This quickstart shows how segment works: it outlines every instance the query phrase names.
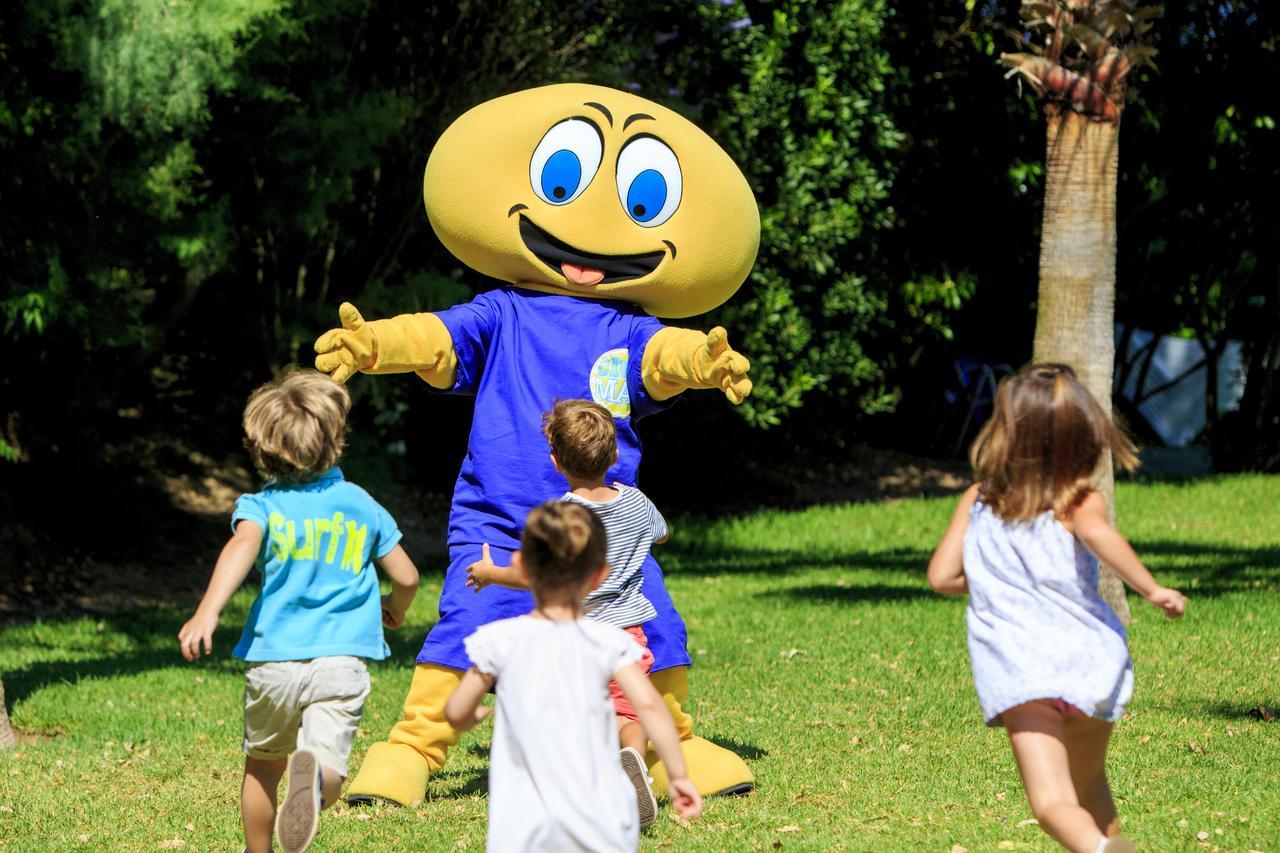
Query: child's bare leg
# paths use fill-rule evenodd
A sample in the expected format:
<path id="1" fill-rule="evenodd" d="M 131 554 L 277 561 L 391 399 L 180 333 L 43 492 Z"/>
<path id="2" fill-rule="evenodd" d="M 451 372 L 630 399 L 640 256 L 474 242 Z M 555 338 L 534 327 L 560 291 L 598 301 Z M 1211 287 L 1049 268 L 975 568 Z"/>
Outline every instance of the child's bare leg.
<path id="1" fill-rule="evenodd" d="M 619 715 L 616 719 L 618 727 L 620 744 L 622 748 L 632 747 L 643 757 L 647 751 L 647 737 L 643 728 L 639 722 Z"/>
<path id="2" fill-rule="evenodd" d="M 1117 815 L 1105 773 L 1105 759 L 1113 724 L 1083 715 L 1074 715 L 1065 721 L 1064 730 L 1072 780 L 1080 805 L 1088 811 L 1103 834 L 1109 837 L 1117 835 L 1119 831 Z"/>
<path id="3" fill-rule="evenodd" d="M 334 770 L 326 766 L 321 766 L 322 781 L 321 796 L 321 809 L 326 809 L 336 803 L 340 797 L 341 787 L 345 777 L 341 776 Z"/>
<path id="4" fill-rule="evenodd" d="M 1067 749 L 1064 739 L 1064 722 L 1061 714 L 1046 702 L 1035 701 L 1018 706 L 1002 714 L 1030 804 L 1041 827 L 1073 853 L 1094 853 L 1102 837 L 1102 832 L 1090 812 L 1080 805 L 1072 779 Z"/>
<path id="5" fill-rule="evenodd" d="M 272 846 L 278 786 L 287 765 L 287 759 L 258 759 L 246 756 L 241 805 L 244 834 L 248 853 L 270 853 Z"/>

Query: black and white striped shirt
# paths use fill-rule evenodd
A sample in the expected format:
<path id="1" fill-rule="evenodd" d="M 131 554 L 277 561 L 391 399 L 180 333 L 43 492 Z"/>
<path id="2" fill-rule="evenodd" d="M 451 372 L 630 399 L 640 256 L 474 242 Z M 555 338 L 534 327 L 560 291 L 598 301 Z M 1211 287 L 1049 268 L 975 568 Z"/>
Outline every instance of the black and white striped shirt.
<path id="1" fill-rule="evenodd" d="M 606 561 L 611 569 L 602 585 L 588 594 L 583 605 L 584 615 L 593 620 L 623 628 L 640 625 L 657 616 L 656 610 L 642 592 L 644 562 L 655 542 L 666 537 L 668 529 L 665 520 L 653 503 L 638 489 L 614 483 L 619 494 L 609 501 L 599 502 L 588 500 L 572 493 L 566 493 L 561 500 L 579 503 L 593 511 L 601 521 L 607 536 Z"/>

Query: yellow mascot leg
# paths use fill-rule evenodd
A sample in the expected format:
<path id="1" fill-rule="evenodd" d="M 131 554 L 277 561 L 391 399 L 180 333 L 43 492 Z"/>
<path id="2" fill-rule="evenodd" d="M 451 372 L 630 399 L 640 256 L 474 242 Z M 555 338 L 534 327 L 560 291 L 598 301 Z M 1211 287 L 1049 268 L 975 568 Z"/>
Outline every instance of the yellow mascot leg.
<path id="1" fill-rule="evenodd" d="M 754 777 L 744 761 L 733 752 L 692 734 L 692 717 L 681 708 L 688 695 L 687 667 L 674 667 L 655 673 L 650 679 L 666 702 L 671 712 L 681 739 L 681 745 L 690 778 L 704 796 L 744 794 L 754 789 Z M 654 785 L 655 794 L 665 797 L 668 781 L 665 767 L 651 750 L 647 758 Z"/>
<path id="2" fill-rule="evenodd" d="M 443 766 L 448 748 L 456 744 L 459 735 L 444 718 L 444 704 L 461 680 L 462 671 L 433 664 L 418 664 L 404 706 L 404 717 L 392 730 L 386 741 L 370 747 L 358 772 L 348 788 L 347 797 L 352 804 L 365 804 L 380 800 L 407 805 L 424 798 L 429 775 Z"/>

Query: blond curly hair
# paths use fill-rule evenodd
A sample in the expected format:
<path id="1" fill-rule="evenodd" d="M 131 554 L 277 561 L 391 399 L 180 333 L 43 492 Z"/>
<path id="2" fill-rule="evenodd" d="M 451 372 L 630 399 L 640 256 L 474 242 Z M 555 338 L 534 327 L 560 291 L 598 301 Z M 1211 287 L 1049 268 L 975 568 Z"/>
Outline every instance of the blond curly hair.
<path id="1" fill-rule="evenodd" d="M 315 370 L 289 368 L 251 394 L 243 414 L 245 444 L 256 468 L 265 479 L 277 482 L 304 482 L 334 466 L 345 447 L 346 421 L 351 405 L 350 394 L 344 386 Z"/>

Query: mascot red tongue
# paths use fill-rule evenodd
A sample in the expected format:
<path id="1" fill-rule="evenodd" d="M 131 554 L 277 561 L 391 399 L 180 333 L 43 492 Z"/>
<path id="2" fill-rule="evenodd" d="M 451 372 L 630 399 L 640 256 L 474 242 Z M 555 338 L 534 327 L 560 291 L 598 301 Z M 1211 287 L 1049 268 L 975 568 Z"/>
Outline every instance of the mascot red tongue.
<path id="1" fill-rule="evenodd" d="M 735 405 L 751 392 L 747 360 L 730 347 L 723 328 L 702 332 L 663 325 L 657 317 L 689 317 L 720 305 L 741 287 L 758 249 L 759 217 L 752 193 L 737 166 L 708 136 L 677 113 L 631 94 L 591 85 L 564 83 L 504 96 L 471 109 L 445 131 L 428 160 L 423 194 L 432 227 L 446 247 L 471 268 L 498 280 L 494 289 L 444 311 L 365 321 L 349 303 L 340 308 L 341 325 L 316 341 L 316 366 L 342 382 L 354 374 L 413 373 L 438 391 L 475 396 L 473 428 L 454 494 L 448 534 L 450 562 L 441 594 L 440 617 L 423 644 L 400 724 L 369 751 L 347 794 L 355 802 L 383 799 L 406 805 L 424 796 L 429 774 L 439 769 L 457 736 L 442 716 L 445 702 L 469 664 L 461 641 L 479 625 L 531 610 L 528 593 L 491 586 L 477 596 L 465 586 L 466 569 L 487 542 L 500 563 L 517 547 L 525 514 L 536 504 L 562 495 L 566 484 L 551 466 L 539 422 L 555 399 L 593 398 L 614 414 L 620 459 L 608 476 L 635 485 L 641 450 L 634 421 L 664 409 L 687 389 L 719 389 Z M 673 712 L 692 779 L 705 794 L 737 793 L 753 787 L 752 773 L 737 755 L 693 734 L 691 717 L 681 708 L 688 694 L 686 631 L 652 556 L 644 567 L 644 591 L 659 615 L 644 626 L 655 660 L 652 679 Z M 665 770 L 649 756 L 656 789 L 665 792 Z"/>
<path id="2" fill-rule="evenodd" d="M 575 265 L 569 262 L 563 262 L 560 269 L 567 280 L 575 284 L 586 286 L 598 284 L 604 277 L 603 270 Z"/>

